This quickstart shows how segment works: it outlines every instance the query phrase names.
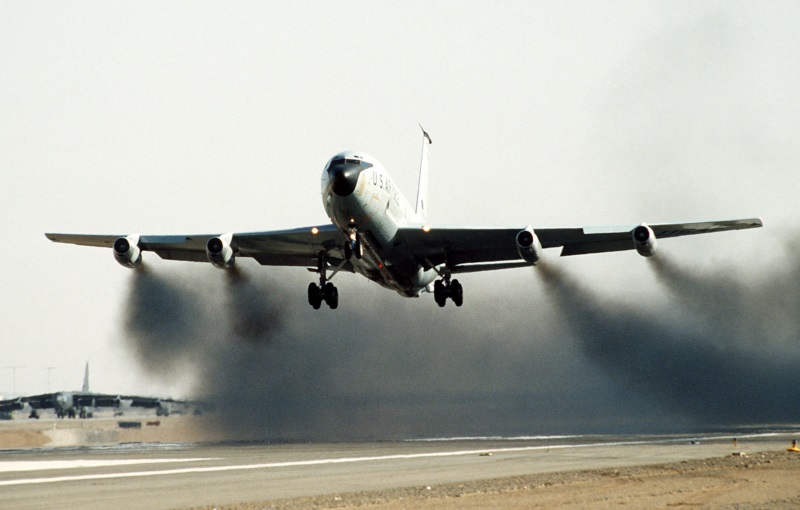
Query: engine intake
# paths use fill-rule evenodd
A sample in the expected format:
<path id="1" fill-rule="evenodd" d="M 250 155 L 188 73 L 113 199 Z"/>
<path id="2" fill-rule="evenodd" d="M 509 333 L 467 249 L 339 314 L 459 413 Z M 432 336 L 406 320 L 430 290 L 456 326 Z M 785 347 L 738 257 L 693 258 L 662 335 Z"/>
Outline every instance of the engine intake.
<path id="1" fill-rule="evenodd" d="M 632 236 L 635 248 L 640 255 L 647 257 L 653 256 L 655 254 L 657 245 L 657 240 L 653 231 L 650 227 L 643 223 L 635 228 L 632 232 Z"/>
<path id="2" fill-rule="evenodd" d="M 518 252 L 521 258 L 534 265 L 541 257 L 542 253 L 542 246 L 531 226 L 528 226 L 517 234 L 515 238 Z"/>
<path id="3" fill-rule="evenodd" d="M 141 250 L 138 245 L 139 243 L 139 235 L 128 235 L 130 236 L 117 238 L 113 245 L 113 251 L 115 260 L 120 264 L 126 267 L 135 268 L 141 264 L 142 260 Z"/>
<path id="4" fill-rule="evenodd" d="M 231 244 L 233 233 L 210 238 L 206 245 L 206 253 L 209 261 L 216 267 L 223 269 L 229 269 L 235 264 L 235 257 L 234 250 Z"/>

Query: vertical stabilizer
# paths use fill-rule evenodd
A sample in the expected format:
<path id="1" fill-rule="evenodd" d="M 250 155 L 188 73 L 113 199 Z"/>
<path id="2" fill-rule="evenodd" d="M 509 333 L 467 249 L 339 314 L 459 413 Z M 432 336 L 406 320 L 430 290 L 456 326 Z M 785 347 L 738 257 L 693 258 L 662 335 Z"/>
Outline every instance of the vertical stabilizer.
<path id="1" fill-rule="evenodd" d="M 419 173 L 418 190 L 416 202 L 416 207 L 415 211 L 417 216 L 424 221 L 427 215 L 428 197 L 428 179 L 430 151 L 429 148 L 432 142 L 427 132 L 426 133 L 420 124 L 423 134 L 420 167 Z"/>
<path id="2" fill-rule="evenodd" d="M 87 360 L 85 367 L 85 372 L 83 381 L 82 392 L 87 393 L 90 391 L 89 388 L 89 369 L 88 362 Z"/>

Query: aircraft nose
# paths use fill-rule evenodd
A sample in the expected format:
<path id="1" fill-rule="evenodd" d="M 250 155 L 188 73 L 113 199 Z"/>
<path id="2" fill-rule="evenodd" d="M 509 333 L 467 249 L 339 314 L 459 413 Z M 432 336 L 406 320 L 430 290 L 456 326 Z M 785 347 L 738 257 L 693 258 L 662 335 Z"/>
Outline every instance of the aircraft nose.
<path id="1" fill-rule="evenodd" d="M 330 172 L 331 182 L 331 188 L 334 194 L 340 197 L 346 197 L 351 195 L 354 191 L 356 187 L 361 169 L 359 165 L 338 165 L 331 168 Z"/>

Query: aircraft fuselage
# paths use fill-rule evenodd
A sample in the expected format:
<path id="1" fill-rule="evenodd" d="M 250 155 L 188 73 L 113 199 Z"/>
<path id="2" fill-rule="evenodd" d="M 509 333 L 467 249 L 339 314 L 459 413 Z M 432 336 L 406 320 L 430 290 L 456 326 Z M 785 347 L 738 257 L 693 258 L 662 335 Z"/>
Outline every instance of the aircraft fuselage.
<path id="1" fill-rule="evenodd" d="M 418 224 L 422 229 L 423 221 L 379 162 L 366 154 L 347 151 L 335 155 L 326 165 L 322 175 L 322 197 L 325 210 L 334 225 L 341 230 L 346 237 L 357 235 L 361 244 L 362 256 L 349 258 L 355 271 L 386 287 L 390 288 L 407 297 L 415 297 L 428 288 L 438 275 L 433 269 L 426 270 L 415 261 L 401 243 L 395 243 L 398 229 L 403 226 Z"/>

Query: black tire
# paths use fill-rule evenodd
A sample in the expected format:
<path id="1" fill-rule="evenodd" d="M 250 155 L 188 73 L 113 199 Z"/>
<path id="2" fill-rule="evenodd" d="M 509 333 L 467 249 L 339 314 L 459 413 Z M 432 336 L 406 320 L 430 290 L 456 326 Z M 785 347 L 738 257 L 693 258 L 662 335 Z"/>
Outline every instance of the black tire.
<path id="1" fill-rule="evenodd" d="M 447 297 L 447 293 L 444 284 L 441 280 L 437 280 L 434 284 L 434 297 L 435 301 L 439 307 L 444 307 L 446 303 Z"/>
<path id="2" fill-rule="evenodd" d="M 352 256 L 353 252 L 352 247 L 349 240 L 345 242 L 344 247 L 344 256 L 346 260 L 350 260 Z"/>
<path id="3" fill-rule="evenodd" d="M 458 307 L 462 306 L 463 302 L 463 290 L 462 286 L 458 280 L 453 280 L 451 284 L 450 294 L 454 304 Z"/>
<path id="4" fill-rule="evenodd" d="M 354 244 L 354 249 L 353 249 L 356 259 L 361 259 L 362 257 L 362 247 L 361 242 L 359 238 L 357 238 Z"/>
<path id="5" fill-rule="evenodd" d="M 324 300 L 328 306 L 332 309 L 336 309 L 338 306 L 338 289 L 331 283 L 327 283 L 324 287 L 323 292 L 323 296 Z"/>
<path id="6" fill-rule="evenodd" d="M 315 309 L 319 309 L 321 305 L 322 299 L 322 294 L 318 285 L 312 282 L 308 287 L 308 301 L 311 306 Z"/>

